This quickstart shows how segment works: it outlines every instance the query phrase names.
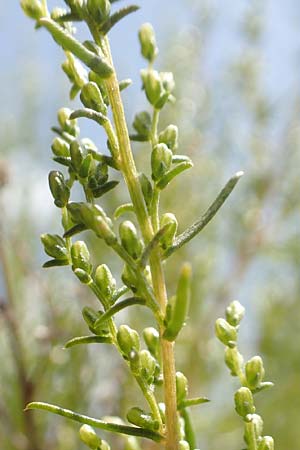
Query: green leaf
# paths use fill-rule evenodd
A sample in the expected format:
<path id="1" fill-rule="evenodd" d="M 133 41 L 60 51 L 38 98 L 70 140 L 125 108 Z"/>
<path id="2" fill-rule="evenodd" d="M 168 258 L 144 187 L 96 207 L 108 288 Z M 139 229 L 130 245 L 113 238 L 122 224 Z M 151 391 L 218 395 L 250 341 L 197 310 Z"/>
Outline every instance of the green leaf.
<path id="1" fill-rule="evenodd" d="M 74 110 L 70 116 L 71 121 L 72 120 L 78 118 L 87 118 L 92 120 L 96 122 L 101 125 L 102 125 L 109 120 L 108 119 L 105 115 L 101 113 L 88 108 L 82 108 L 84 109 L 79 109 L 75 111 Z"/>
<path id="2" fill-rule="evenodd" d="M 161 190 L 165 188 L 174 178 L 184 171 L 192 167 L 193 167 L 193 163 L 190 161 L 185 161 L 187 162 L 183 162 L 179 163 L 173 168 L 164 174 L 164 176 L 158 181 L 157 186 Z M 172 161 L 173 163 L 173 159 L 172 157 Z"/>
<path id="3" fill-rule="evenodd" d="M 134 207 L 132 203 L 126 203 L 128 204 L 119 205 L 121 206 L 117 207 L 113 215 L 114 219 L 116 220 L 123 215 L 129 212 L 135 212 Z"/>
<path id="4" fill-rule="evenodd" d="M 101 25 L 100 30 L 101 33 L 106 34 L 111 30 L 113 26 L 117 24 L 118 22 L 131 13 L 137 11 L 140 7 L 136 5 L 131 5 L 121 9 L 113 14 Z"/>
<path id="5" fill-rule="evenodd" d="M 54 260 L 50 260 L 44 263 L 42 267 L 44 268 L 48 268 L 64 266 L 69 265 L 69 263 L 68 259 L 64 260 L 52 259 Z"/>
<path id="6" fill-rule="evenodd" d="M 32 402 L 27 404 L 25 410 L 26 411 L 33 409 L 43 410 L 68 418 L 77 422 L 87 424 L 97 428 L 112 432 L 128 435 L 137 436 L 147 438 L 157 442 L 163 441 L 163 436 L 156 432 L 146 429 L 136 427 L 128 426 L 107 422 L 84 415 L 79 414 L 67 409 L 62 408 L 58 406 L 42 402 Z"/>
<path id="7" fill-rule="evenodd" d="M 93 196 L 96 198 L 98 198 L 102 196 L 108 192 L 116 187 L 119 183 L 119 181 L 110 181 L 106 183 L 97 188 L 92 190 Z"/>
<path id="8" fill-rule="evenodd" d="M 199 398 L 186 399 L 181 402 L 178 406 L 179 409 L 187 408 L 187 407 L 199 405 L 205 403 L 210 402 L 210 400 L 208 398 L 204 397 L 197 397 Z"/>
<path id="9" fill-rule="evenodd" d="M 147 302 L 143 299 L 138 297 L 131 297 L 121 301 L 113 306 L 97 319 L 94 325 L 95 330 L 96 329 L 102 326 L 108 320 L 117 313 L 122 310 L 130 306 L 139 305 L 145 305 L 146 303 Z"/>
<path id="10" fill-rule="evenodd" d="M 110 336 L 102 336 L 96 335 L 98 336 L 88 336 L 76 337 L 70 340 L 65 344 L 65 349 L 70 348 L 74 346 L 86 344 L 101 343 L 111 344 L 112 340 Z"/>

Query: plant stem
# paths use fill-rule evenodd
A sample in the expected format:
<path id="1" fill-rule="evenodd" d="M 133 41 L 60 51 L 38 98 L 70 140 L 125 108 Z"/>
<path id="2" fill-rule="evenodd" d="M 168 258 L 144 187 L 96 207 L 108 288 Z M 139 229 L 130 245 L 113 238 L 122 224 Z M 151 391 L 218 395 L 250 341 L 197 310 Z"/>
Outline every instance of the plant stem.
<path id="1" fill-rule="evenodd" d="M 144 240 L 146 244 L 150 242 L 154 235 L 153 229 L 143 196 L 135 164 L 132 153 L 123 105 L 120 93 L 118 80 L 114 69 L 113 73 L 105 82 L 108 96 L 113 114 L 120 152 L 120 164 L 138 220 Z M 166 450 L 178 450 L 177 410 L 176 397 L 175 370 L 175 361 L 174 357 L 173 344 L 161 338 L 163 364 L 164 384 L 165 401 L 166 409 Z M 163 314 L 165 313 L 167 298 L 164 276 L 159 248 L 152 252 L 150 260 L 150 265 L 152 276 L 154 292 L 159 303 Z M 113 65 L 108 38 L 106 36 L 102 41 L 102 47 L 108 60 L 112 68 Z M 164 330 L 160 326 L 160 331 L 161 337 Z"/>

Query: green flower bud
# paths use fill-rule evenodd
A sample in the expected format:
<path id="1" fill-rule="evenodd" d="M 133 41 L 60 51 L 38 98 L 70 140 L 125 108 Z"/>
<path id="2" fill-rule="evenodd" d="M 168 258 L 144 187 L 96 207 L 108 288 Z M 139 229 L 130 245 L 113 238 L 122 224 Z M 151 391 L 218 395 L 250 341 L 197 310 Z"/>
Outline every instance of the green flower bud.
<path id="1" fill-rule="evenodd" d="M 107 265 L 103 264 L 97 267 L 95 274 L 95 281 L 102 295 L 106 298 L 110 300 L 111 300 L 113 294 L 116 288 L 116 281 L 113 277 L 111 272 Z"/>
<path id="2" fill-rule="evenodd" d="M 105 441 L 103 439 L 99 450 L 111 450 L 111 449 L 110 445 Z"/>
<path id="3" fill-rule="evenodd" d="M 124 450 L 141 450 L 141 448 L 137 440 L 134 436 L 129 436 L 131 437 L 127 437 L 127 439 Z"/>
<path id="4" fill-rule="evenodd" d="M 39 20 L 41 18 L 46 15 L 47 12 L 46 12 L 44 7 L 40 1 L 36 0 L 21 0 L 21 6 L 26 15 L 31 18 L 35 20 Z"/>
<path id="5" fill-rule="evenodd" d="M 87 73 L 85 69 L 82 65 L 80 61 L 76 58 L 74 56 L 71 52 L 65 52 L 67 57 L 66 62 L 65 60 L 62 64 L 62 68 L 69 80 L 77 89 L 76 93 L 73 97 L 72 95 L 71 98 L 74 98 L 77 93 L 87 81 Z"/>
<path id="6" fill-rule="evenodd" d="M 188 442 L 184 440 L 180 440 L 179 443 L 179 450 L 190 450 L 190 446 Z"/>
<path id="7" fill-rule="evenodd" d="M 136 229 L 133 223 L 127 220 L 121 223 L 119 229 L 119 233 L 121 240 L 122 245 L 126 251 L 130 254 L 133 259 L 138 259 L 142 252 L 143 246 L 141 241 L 138 237 Z"/>
<path id="8" fill-rule="evenodd" d="M 141 27 L 139 31 L 139 39 L 141 46 L 141 52 L 144 58 L 148 60 L 151 64 L 153 62 L 158 53 L 158 48 L 157 50 L 155 35 L 154 30 L 151 24 L 150 23 L 146 23 L 141 26 Z"/>
<path id="9" fill-rule="evenodd" d="M 82 162 L 81 167 L 80 165 L 79 176 L 82 178 L 87 178 L 92 170 L 94 161 L 93 158 L 94 157 L 90 154 L 88 154 L 84 159 Z"/>
<path id="10" fill-rule="evenodd" d="M 172 245 L 178 228 L 178 223 L 175 215 L 171 213 L 166 213 L 161 217 L 160 224 L 161 229 L 167 225 L 168 225 L 168 227 L 166 231 L 163 235 L 160 241 L 161 245 L 163 249 L 166 249 Z"/>
<path id="11" fill-rule="evenodd" d="M 142 377 L 151 385 L 153 381 L 157 363 L 155 359 L 148 350 L 143 350 L 139 353 L 141 372 Z"/>
<path id="12" fill-rule="evenodd" d="M 236 347 L 232 348 L 228 347 L 226 347 L 225 352 L 225 362 L 230 371 L 232 376 L 238 376 L 242 369 L 243 363 L 243 356 L 237 351 Z"/>
<path id="13" fill-rule="evenodd" d="M 72 112 L 73 112 L 71 109 L 67 108 L 61 108 L 58 112 L 58 116 L 57 114 L 59 124 L 63 131 L 67 132 L 71 135 L 76 137 L 79 131 L 79 129 L 77 125 L 77 120 L 75 119 L 70 120 L 69 118 Z"/>
<path id="14" fill-rule="evenodd" d="M 167 145 L 169 149 L 170 149 L 174 152 L 177 149 L 178 145 L 178 127 L 174 125 L 169 125 L 168 127 L 159 134 L 159 143 L 163 143 Z"/>
<path id="15" fill-rule="evenodd" d="M 160 76 L 164 90 L 168 93 L 171 94 L 175 87 L 175 84 L 174 77 L 172 72 L 162 72 L 161 71 Z"/>
<path id="16" fill-rule="evenodd" d="M 142 428 L 146 428 L 152 430 L 158 430 L 159 428 L 159 424 L 157 420 L 154 420 L 152 415 L 143 411 L 143 410 L 137 407 L 134 407 L 129 410 L 127 414 L 127 420 L 131 423 L 137 426 Z"/>
<path id="17" fill-rule="evenodd" d="M 95 82 L 91 82 L 87 83 L 83 86 L 81 91 L 80 98 L 85 107 L 92 109 L 103 114 L 106 114 L 107 110 L 107 108 L 103 100 L 103 98 L 100 90 L 98 86 Z"/>
<path id="18" fill-rule="evenodd" d="M 81 427 L 79 431 L 80 438 L 89 448 L 93 450 L 97 450 L 101 445 L 102 440 L 100 439 L 92 427 L 86 424 L 82 426 Z"/>
<path id="19" fill-rule="evenodd" d="M 233 301 L 226 309 L 226 319 L 229 324 L 233 326 L 235 326 L 239 325 L 239 324 L 243 318 L 245 313 L 245 308 L 237 301 Z"/>
<path id="20" fill-rule="evenodd" d="M 270 436 L 264 436 L 260 441 L 258 446 L 258 450 L 274 450 L 274 441 L 272 437 Z"/>
<path id="21" fill-rule="evenodd" d="M 184 400 L 185 400 L 188 394 L 188 381 L 184 374 L 181 372 L 176 372 L 176 388 L 177 400 L 177 404 L 179 404 Z"/>
<path id="22" fill-rule="evenodd" d="M 109 0 L 87 0 L 87 10 L 94 20 L 100 23 L 104 21 L 109 17 L 110 13 L 111 5 Z"/>
<path id="23" fill-rule="evenodd" d="M 68 259 L 68 252 L 66 248 L 65 242 L 59 235 L 43 234 L 41 236 L 41 240 L 44 246 L 44 249 L 47 254 L 52 257 L 59 260 L 64 260 Z"/>
<path id="24" fill-rule="evenodd" d="M 247 384 L 250 389 L 255 389 L 259 386 L 263 379 L 265 374 L 265 372 L 262 359 L 260 356 L 255 356 L 248 361 L 247 362 L 245 366 L 245 372 Z"/>
<path id="25" fill-rule="evenodd" d="M 70 153 L 73 169 L 74 167 L 75 172 L 79 173 L 80 168 L 84 158 L 84 152 L 82 147 L 78 141 L 77 140 L 73 140 L 70 145 Z"/>
<path id="26" fill-rule="evenodd" d="M 164 93 L 162 81 L 158 72 L 154 70 L 145 70 L 145 69 L 141 71 L 141 75 L 145 91 L 147 98 L 151 105 L 155 106 L 159 100 L 162 94 Z"/>
<path id="27" fill-rule="evenodd" d="M 95 323 L 100 316 L 100 314 L 92 308 L 90 307 L 84 307 L 82 310 L 82 314 L 83 318 L 89 327 L 89 328 L 93 328 Z"/>
<path id="28" fill-rule="evenodd" d="M 90 262 L 90 255 L 87 247 L 84 241 L 77 241 L 72 245 L 71 249 L 72 267 L 73 272 L 76 269 L 81 269 L 90 274 L 92 270 L 92 266 Z"/>
<path id="29" fill-rule="evenodd" d="M 139 175 L 139 179 L 141 186 L 145 202 L 148 208 L 150 208 L 151 203 L 153 195 L 153 189 L 152 185 L 150 181 L 144 173 L 140 173 Z"/>
<path id="30" fill-rule="evenodd" d="M 145 111 L 139 112 L 141 113 L 136 114 L 134 119 L 133 126 L 139 135 L 144 137 L 146 141 L 150 139 L 151 130 L 152 126 L 152 121 L 151 117 L 149 113 Z"/>
<path id="31" fill-rule="evenodd" d="M 74 273 L 81 282 L 82 283 L 87 285 L 91 283 L 93 281 L 89 273 L 88 273 L 82 269 L 78 268 L 74 270 Z"/>
<path id="32" fill-rule="evenodd" d="M 130 367 L 131 370 L 134 375 L 139 375 L 140 373 L 140 360 L 139 353 L 134 350 L 131 350 L 128 356 Z"/>
<path id="33" fill-rule="evenodd" d="M 126 325 L 121 325 L 118 330 L 117 336 L 117 340 L 120 347 L 125 356 L 129 357 L 128 356 L 131 351 L 134 350 L 138 352 L 140 349 L 140 341 L 138 333 L 133 329 Z"/>
<path id="34" fill-rule="evenodd" d="M 54 199 L 54 203 L 57 207 L 61 208 L 67 205 L 70 195 L 70 190 L 66 184 L 62 173 L 58 171 L 51 171 L 48 177 L 50 190 Z"/>
<path id="35" fill-rule="evenodd" d="M 94 225 L 93 229 L 98 237 L 104 239 L 108 246 L 109 245 L 113 245 L 117 240 L 117 238 L 113 231 L 111 230 L 110 225 L 107 219 L 102 218 L 101 216 L 97 216 L 94 221 Z"/>
<path id="36" fill-rule="evenodd" d="M 248 414 L 245 419 L 245 431 L 244 438 L 245 442 L 249 445 L 251 442 L 253 434 L 253 429 L 254 431 L 255 435 L 257 442 L 261 436 L 263 432 L 263 422 L 262 417 L 256 414 Z"/>
<path id="37" fill-rule="evenodd" d="M 155 181 L 159 180 L 169 169 L 172 163 L 172 151 L 164 144 L 162 143 L 155 146 L 152 152 L 151 157 L 152 178 Z"/>
<path id="38" fill-rule="evenodd" d="M 237 339 L 237 332 L 236 328 L 230 325 L 225 319 L 221 318 L 220 318 L 216 320 L 215 328 L 215 332 L 218 339 L 225 345 L 230 347 L 234 347 Z"/>
<path id="39" fill-rule="evenodd" d="M 66 141 L 59 137 L 57 137 L 53 140 L 51 148 L 54 155 L 57 156 L 67 157 L 70 155 L 69 150 L 69 145 Z"/>
<path id="40" fill-rule="evenodd" d="M 241 417 L 245 418 L 248 414 L 254 414 L 255 412 L 255 408 L 251 391 L 247 388 L 246 387 L 242 387 L 234 394 L 235 406 L 236 411 Z"/>
<path id="41" fill-rule="evenodd" d="M 151 327 L 148 327 L 143 330 L 143 338 L 146 345 L 151 354 L 156 358 L 158 357 L 159 349 L 159 333 L 155 328 Z"/>
<path id="42" fill-rule="evenodd" d="M 137 289 L 138 283 L 137 279 L 131 268 L 127 265 L 125 265 L 123 269 L 121 278 L 124 284 L 131 289 L 134 293 L 137 292 L 138 288 Z"/>

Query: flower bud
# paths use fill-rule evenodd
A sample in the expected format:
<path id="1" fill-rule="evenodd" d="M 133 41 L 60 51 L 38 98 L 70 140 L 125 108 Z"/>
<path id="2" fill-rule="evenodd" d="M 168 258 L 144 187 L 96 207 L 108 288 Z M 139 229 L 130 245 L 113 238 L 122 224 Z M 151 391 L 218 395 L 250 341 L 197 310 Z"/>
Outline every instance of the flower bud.
<path id="1" fill-rule="evenodd" d="M 155 106 L 164 92 L 162 82 L 160 76 L 158 72 L 154 70 L 142 70 L 141 73 L 143 84 L 147 98 L 151 105 Z"/>
<path id="2" fill-rule="evenodd" d="M 140 359 L 139 354 L 137 351 L 133 350 L 131 350 L 128 355 L 129 365 L 130 363 L 130 368 L 133 374 L 136 376 L 136 375 L 140 375 Z"/>
<path id="3" fill-rule="evenodd" d="M 172 245 L 178 228 L 178 223 L 175 215 L 171 213 L 166 213 L 161 217 L 160 224 L 161 229 L 167 225 L 168 225 L 168 227 L 166 231 L 163 235 L 160 240 L 161 245 L 163 249 L 166 249 Z"/>
<path id="4" fill-rule="evenodd" d="M 154 29 L 150 23 L 146 23 L 141 26 L 141 27 L 139 31 L 139 39 L 141 46 L 141 52 L 144 58 L 146 59 L 151 63 L 152 63 L 157 55 L 158 51 L 156 44 Z"/>
<path id="5" fill-rule="evenodd" d="M 152 121 L 151 117 L 149 113 L 145 111 L 139 112 L 141 113 L 136 114 L 134 119 L 133 126 L 139 135 L 144 137 L 146 141 L 150 139 L 151 128 L 152 126 Z"/>
<path id="6" fill-rule="evenodd" d="M 95 217 L 93 230 L 94 230 L 97 236 L 105 240 L 105 241 L 109 246 L 114 244 L 117 240 L 115 233 L 111 230 L 109 222 L 107 219 L 100 216 L 96 216 L 98 217 Z"/>
<path id="7" fill-rule="evenodd" d="M 148 350 L 143 350 L 139 352 L 140 366 L 141 374 L 144 379 L 150 384 L 152 384 L 157 363 L 156 361 Z"/>
<path id="8" fill-rule="evenodd" d="M 51 171 L 48 177 L 50 190 L 54 199 L 54 203 L 57 207 L 61 208 L 65 206 L 68 202 L 70 195 L 70 190 L 66 184 L 62 173 L 58 171 Z"/>
<path id="9" fill-rule="evenodd" d="M 152 415 L 143 411 L 141 408 L 135 407 L 129 410 L 127 414 L 127 420 L 131 423 L 137 426 L 142 428 L 146 428 L 152 430 L 158 430 L 159 428 L 159 424 L 157 420 L 154 420 Z"/>
<path id="10" fill-rule="evenodd" d="M 143 246 L 141 240 L 138 238 L 136 229 L 133 223 L 127 220 L 121 223 L 119 229 L 119 233 L 121 240 L 122 245 L 126 251 L 130 254 L 133 259 L 137 259 L 141 255 Z"/>
<path id="11" fill-rule="evenodd" d="M 143 338 L 146 345 L 151 354 L 156 358 L 157 358 L 159 351 L 159 333 L 156 329 L 152 327 L 148 327 L 143 330 Z"/>
<path id="12" fill-rule="evenodd" d="M 71 249 L 72 267 L 73 272 L 76 269 L 81 269 L 90 274 L 92 270 L 92 266 L 90 262 L 90 255 L 87 247 L 84 241 L 77 241 L 72 245 Z"/>
<path id="13" fill-rule="evenodd" d="M 89 328 L 93 328 L 95 323 L 98 319 L 100 316 L 100 314 L 92 308 L 90 307 L 84 307 L 82 310 L 82 316 Z"/>
<path id="14" fill-rule="evenodd" d="M 247 388 L 246 387 L 242 387 L 234 394 L 235 406 L 236 411 L 241 417 L 245 418 L 248 414 L 254 414 L 255 412 L 255 408 L 251 391 Z"/>
<path id="15" fill-rule="evenodd" d="M 138 282 L 136 276 L 130 267 L 126 264 L 125 265 L 122 272 L 121 278 L 124 284 L 134 292 L 134 293 L 137 292 L 138 288 Z"/>
<path id="16" fill-rule="evenodd" d="M 99 450 L 111 450 L 111 448 L 109 444 L 104 440 L 103 439 Z"/>
<path id="17" fill-rule="evenodd" d="M 139 175 L 139 179 L 141 186 L 145 202 L 148 208 L 150 208 L 151 203 L 153 195 L 153 190 L 152 185 L 150 181 L 144 173 L 140 173 Z"/>
<path id="18" fill-rule="evenodd" d="M 73 140 L 70 145 L 70 153 L 72 165 L 76 173 L 77 172 L 78 173 L 80 169 L 81 165 L 83 161 L 84 156 L 84 152 L 82 147 L 78 141 L 77 140 Z"/>
<path id="19" fill-rule="evenodd" d="M 92 427 L 86 424 L 82 426 L 81 427 L 79 431 L 80 438 L 89 448 L 93 450 L 97 450 L 101 445 L 102 440 L 100 439 Z"/>
<path id="20" fill-rule="evenodd" d="M 188 394 L 188 381 L 184 374 L 181 372 L 176 372 L 176 388 L 177 400 L 177 404 L 179 404 L 184 400 L 185 400 Z"/>
<path id="21" fill-rule="evenodd" d="M 87 285 L 91 283 L 93 281 L 89 273 L 88 273 L 82 269 L 78 268 L 74 270 L 74 273 L 81 282 L 82 283 Z"/>
<path id="22" fill-rule="evenodd" d="M 238 376 L 242 369 L 243 361 L 243 356 L 237 351 L 236 347 L 232 348 L 228 347 L 226 347 L 225 352 L 225 362 L 230 371 L 232 376 Z"/>
<path id="23" fill-rule="evenodd" d="M 31 18 L 35 20 L 38 20 L 47 14 L 44 7 L 40 1 L 36 0 L 21 0 L 21 6 L 26 15 Z"/>
<path id="24" fill-rule="evenodd" d="M 80 98 L 85 107 L 92 109 L 103 114 L 106 114 L 107 110 L 107 108 L 103 100 L 103 98 L 100 90 L 98 86 L 95 82 L 88 82 L 83 86 L 81 91 Z"/>
<path id="25" fill-rule="evenodd" d="M 87 9 L 89 13 L 96 22 L 101 23 L 107 19 L 109 17 L 111 5 L 109 0 L 87 0 Z"/>
<path id="26" fill-rule="evenodd" d="M 180 440 L 179 443 L 179 450 L 190 450 L 190 446 L 188 442 L 184 440 Z"/>
<path id="27" fill-rule="evenodd" d="M 56 156 L 68 157 L 70 153 L 69 152 L 69 144 L 63 139 L 59 137 L 56 137 L 53 141 L 51 147 L 53 154 Z"/>
<path id="28" fill-rule="evenodd" d="M 239 325 L 239 324 L 243 318 L 245 313 L 245 309 L 238 301 L 234 301 L 230 303 L 230 304 L 226 309 L 226 319 L 227 321 L 230 325 L 235 326 Z"/>
<path id="29" fill-rule="evenodd" d="M 71 135 L 76 137 L 78 133 L 79 130 L 77 124 L 77 120 L 75 119 L 69 119 L 70 116 L 72 112 L 72 110 L 68 108 L 61 108 L 58 112 L 58 120 L 59 124 L 63 131 L 65 131 Z"/>
<path id="30" fill-rule="evenodd" d="M 68 259 L 68 253 L 66 247 L 65 242 L 59 235 L 43 234 L 41 236 L 41 240 L 44 246 L 44 249 L 47 254 L 52 257 L 59 260 L 64 260 Z"/>
<path id="31" fill-rule="evenodd" d="M 260 441 L 258 446 L 258 450 L 274 450 L 274 441 L 272 437 L 270 436 L 264 436 Z"/>
<path id="32" fill-rule="evenodd" d="M 97 267 L 95 274 L 95 281 L 102 295 L 106 298 L 110 300 L 111 300 L 113 294 L 116 288 L 116 281 L 113 277 L 111 272 L 107 265 L 103 264 Z"/>
<path id="33" fill-rule="evenodd" d="M 230 325 L 225 319 L 221 318 L 220 318 L 216 320 L 215 328 L 215 332 L 218 339 L 225 345 L 230 347 L 234 347 L 237 339 L 237 332 L 236 328 Z"/>
<path id="34" fill-rule="evenodd" d="M 127 439 L 124 450 L 141 450 L 141 448 L 137 440 L 134 436 L 128 436 Z"/>
<path id="35" fill-rule="evenodd" d="M 248 361 L 247 362 L 245 366 L 245 372 L 247 384 L 250 389 L 255 389 L 259 386 L 263 379 L 265 374 L 265 372 L 262 359 L 260 356 L 255 356 Z"/>
<path id="36" fill-rule="evenodd" d="M 177 149 L 178 145 L 178 127 L 174 125 L 171 124 L 164 130 L 159 134 L 159 143 L 163 143 L 167 145 L 169 149 L 170 149 L 174 152 Z"/>
<path id="37" fill-rule="evenodd" d="M 75 97 L 75 96 L 86 82 L 87 80 L 87 73 L 85 69 L 80 62 L 77 58 L 76 59 L 72 53 L 67 51 L 66 53 L 67 59 L 62 64 L 62 68 L 71 83 L 77 88 L 75 94 L 71 96 L 71 99 Z"/>
<path id="38" fill-rule="evenodd" d="M 248 414 L 245 419 L 245 432 L 244 436 L 245 442 L 249 445 L 251 441 L 253 435 L 253 431 L 254 431 L 256 440 L 258 441 L 261 436 L 263 432 L 263 422 L 262 417 L 256 414 Z"/>
<path id="39" fill-rule="evenodd" d="M 93 161 L 94 163 L 93 156 L 90 154 L 88 154 L 83 160 L 81 166 L 80 165 L 79 176 L 82 178 L 87 178 L 92 170 L 93 166 Z"/>
<path id="40" fill-rule="evenodd" d="M 172 163 L 172 151 L 164 144 L 162 143 L 155 146 L 152 152 L 151 157 L 152 178 L 155 181 L 159 180 L 169 169 Z"/>
<path id="41" fill-rule="evenodd" d="M 120 347 L 120 348 L 124 354 L 128 357 L 129 353 L 133 350 L 139 351 L 140 349 L 140 341 L 138 333 L 133 329 L 126 325 L 121 325 L 118 330 L 117 336 L 117 340 Z"/>
<path id="42" fill-rule="evenodd" d="M 168 93 L 171 94 L 175 87 L 175 84 L 174 77 L 172 72 L 162 72 L 161 71 L 160 76 L 164 90 Z"/>

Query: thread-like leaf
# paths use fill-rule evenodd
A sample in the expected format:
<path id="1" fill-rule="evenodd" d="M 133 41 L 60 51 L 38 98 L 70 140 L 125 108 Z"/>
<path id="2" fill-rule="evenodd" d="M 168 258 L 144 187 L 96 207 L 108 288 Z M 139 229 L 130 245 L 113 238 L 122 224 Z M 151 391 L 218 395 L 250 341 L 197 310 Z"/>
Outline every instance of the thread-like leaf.
<path id="1" fill-rule="evenodd" d="M 178 163 L 177 165 L 170 170 L 161 178 L 157 184 L 158 189 L 163 189 L 177 176 L 184 171 L 192 167 L 193 167 L 193 163 L 190 161 L 186 161 L 184 162 Z M 173 158 L 172 161 L 173 163 Z"/>
<path id="2" fill-rule="evenodd" d="M 137 297 L 132 297 L 121 301 L 120 302 L 116 304 L 108 310 L 100 317 L 96 321 L 94 325 L 95 330 L 96 329 L 103 325 L 105 322 L 117 313 L 122 310 L 130 306 L 137 305 L 145 305 L 146 303 L 144 299 Z"/>
<path id="3" fill-rule="evenodd" d="M 116 209 L 113 215 L 114 219 L 116 220 L 123 215 L 129 212 L 135 212 L 134 209 L 134 207 L 132 203 L 127 203 L 122 205 L 121 205 L 118 207 Z"/>
<path id="4" fill-rule="evenodd" d="M 70 117 L 71 120 L 79 118 L 87 118 L 92 120 L 96 122 L 101 125 L 103 125 L 108 119 L 106 116 L 101 113 L 88 108 L 85 108 L 73 111 Z"/>
<path id="5" fill-rule="evenodd" d="M 128 15 L 138 10 L 140 7 L 136 5 L 131 5 L 121 9 L 113 14 L 101 25 L 100 30 L 101 33 L 106 34 L 110 31 L 112 27 L 118 23 L 121 20 Z"/>
<path id="6" fill-rule="evenodd" d="M 83 224 L 77 224 L 71 228 L 64 233 L 63 237 L 65 238 L 69 238 L 87 229 L 87 227 Z"/>
<path id="7" fill-rule="evenodd" d="M 119 181 L 110 181 L 102 185 L 97 188 L 92 190 L 93 196 L 96 198 L 98 198 L 102 196 L 108 192 L 116 187 L 119 183 Z"/>
<path id="8" fill-rule="evenodd" d="M 210 400 L 208 398 L 204 397 L 196 397 L 198 398 L 184 399 L 178 406 L 179 409 L 187 408 L 187 407 L 199 405 L 205 403 L 210 402 Z"/>
<path id="9" fill-rule="evenodd" d="M 70 340 L 65 344 L 65 349 L 70 348 L 79 345 L 89 344 L 98 343 L 104 343 L 109 344 L 113 343 L 111 337 L 107 336 L 101 336 L 97 335 L 95 336 L 86 336 L 76 337 Z"/>
<path id="10" fill-rule="evenodd" d="M 105 60 L 105 59 L 88 50 L 88 49 L 74 38 L 68 31 L 64 29 L 60 26 L 54 21 L 48 18 L 43 18 L 38 21 L 38 24 L 45 27 L 51 34 L 55 40 L 64 50 L 68 50 L 72 53 L 83 62 L 92 70 L 102 77 L 105 78 L 109 77 L 112 74 L 113 70 Z"/>
<path id="11" fill-rule="evenodd" d="M 163 440 L 163 436 L 156 432 L 149 430 L 141 428 L 111 423 L 107 422 L 84 415 L 79 414 L 70 410 L 62 408 L 58 406 L 42 402 L 32 402 L 26 405 L 25 411 L 35 409 L 44 410 L 70 419 L 77 422 L 90 425 L 96 428 L 102 429 L 108 431 L 122 434 L 142 437 L 150 439 L 156 442 L 159 442 Z"/>
<path id="12" fill-rule="evenodd" d="M 192 239 L 211 221 L 226 200 L 229 196 L 240 179 L 243 175 L 242 171 L 235 174 L 227 183 L 221 191 L 211 206 L 207 210 L 202 217 L 177 237 L 173 245 L 167 249 L 164 255 L 166 259 L 173 253 Z"/>
<path id="13" fill-rule="evenodd" d="M 168 223 L 165 225 L 160 229 L 158 231 L 154 236 L 147 246 L 145 248 L 141 256 L 140 261 L 140 267 L 144 268 L 145 267 L 150 256 L 152 252 L 159 244 L 161 240 L 170 227 L 174 225 L 170 223 Z"/>
<path id="14" fill-rule="evenodd" d="M 45 268 L 47 268 L 56 267 L 69 265 L 69 261 L 67 259 L 65 260 L 52 259 L 44 263 L 42 267 Z"/>

